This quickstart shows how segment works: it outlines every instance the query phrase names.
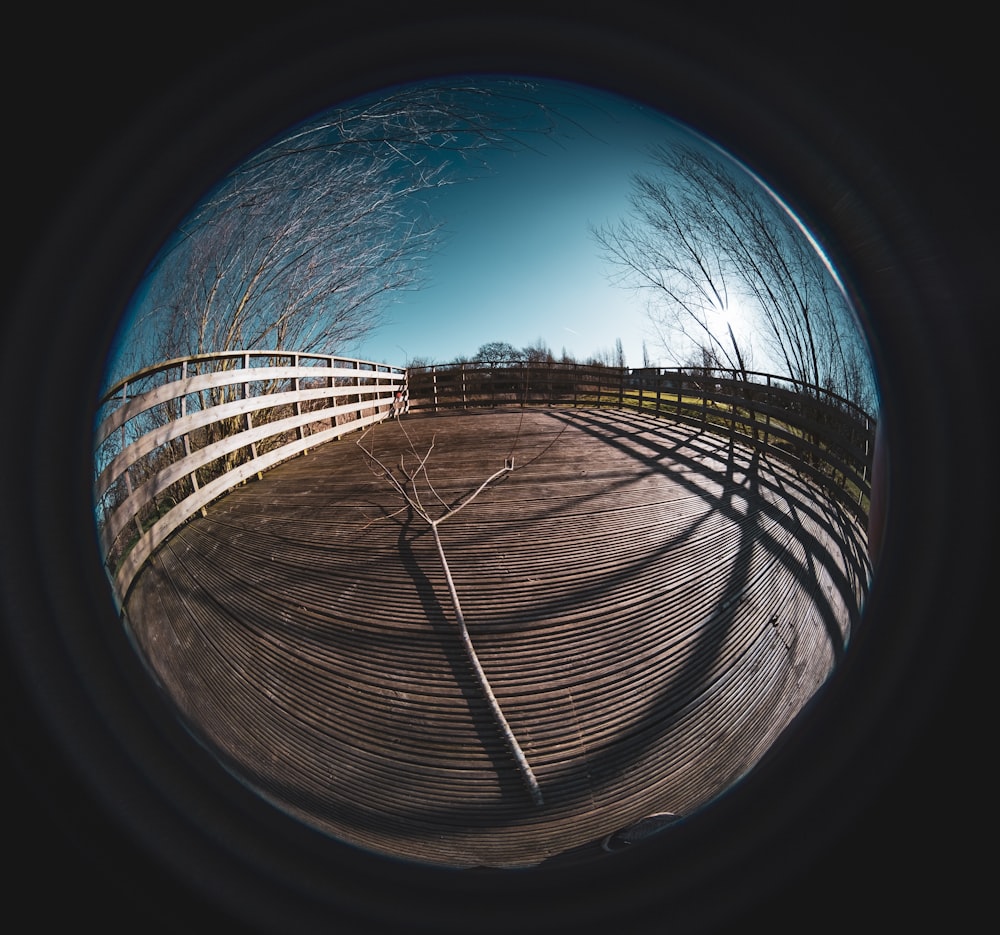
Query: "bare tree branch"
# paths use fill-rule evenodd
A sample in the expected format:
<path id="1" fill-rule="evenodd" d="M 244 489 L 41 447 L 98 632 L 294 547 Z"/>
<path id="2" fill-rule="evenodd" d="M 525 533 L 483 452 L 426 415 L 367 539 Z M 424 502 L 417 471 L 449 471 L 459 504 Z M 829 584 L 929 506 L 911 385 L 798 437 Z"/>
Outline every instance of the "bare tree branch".
<path id="1" fill-rule="evenodd" d="M 448 507 L 432 488 L 426 466 L 434 447 L 434 438 L 421 457 L 406 434 L 407 442 L 418 463 L 415 469 L 408 471 L 402 458 L 399 471 L 405 480 L 400 480 L 374 453 L 374 440 L 367 449 L 364 444 L 365 438 L 372 434 L 373 429 L 367 429 L 356 442 L 376 475 L 385 480 L 407 504 L 431 529 L 450 595 L 463 647 L 496 723 L 535 805 L 542 806 L 544 802 L 540 787 L 528 761 L 496 698 L 473 645 L 439 531 L 439 526 L 462 510 L 494 482 L 514 471 L 513 456 L 506 458 L 504 466 L 493 473 L 474 490 L 452 507 Z M 426 483 L 446 511 L 434 518 L 422 505 L 417 482 L 419 475 L 424 475 Z"/>
<path id="2" fill-rule="evenodd" d="M 790 212 L 750 176 L 735 171 L 720 158 L 691 146 L 657 146 L 650 151 L 656 170 L 634 175 L 629 218 L 591 230 L 604 254 L 617 269 L 619 283 L 650 292 L 654 299 L 649 318 L 668 351 L 678 336 L 692 352 L 724 361 L 725 366 L 746 375 L 753 362 L 753 337 L 759 337 L 788 376 L 809 385 L 831 389 L 869 410 L 873 409 L 875 380 L 862 333 L 846 294 L 830 273 L 827 261 Z M 730 312 L 735 302 L 750 316 L 748 333 L 736 334 Z"/>
<path id="3" fill-rule="evenodd" d="M 334 109 L 284 133 L 239 165 L 195 208 L 157 257 L 136 295 L 129 372 L 164 359 L 233 349 L 341 353 L 380 324 L 385 304 L 392 293 L 421 288 L 427 260 L 443 241 L 444 225 L 431 217 L 430 196 L 441 187 L 480 177 L 487 171 L 491 151 L 529 147 L 533 137 L 553 135 L 557 120 L 571 123 L 548 108 L 531 82 L 504 78 L 411 84 Z"/>

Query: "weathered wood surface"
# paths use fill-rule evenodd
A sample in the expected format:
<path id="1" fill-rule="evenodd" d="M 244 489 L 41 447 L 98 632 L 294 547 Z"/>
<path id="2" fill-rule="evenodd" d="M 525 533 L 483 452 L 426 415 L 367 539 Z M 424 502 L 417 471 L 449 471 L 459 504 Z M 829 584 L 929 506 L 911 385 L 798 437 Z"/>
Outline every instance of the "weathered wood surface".
<path id="1" fill-rule="evenodd" d="M 140 371 L 112 387 L 98 405 L 100 421 L 95 436 L 95 501 L 98 505 L 100 545 L 116 600 L 126 594 L 136 573 L 153 551 L 179 526 L 232 487 L 307 449 L 383 419 L 392 404 L 394 391 L 405 385 L 405 371 L 389 365 L 296 352 L 244 351 L 177 358 Z M 286 366 L 268 365 L 281 359 L 293 362 Z"/>
<path id="2" fill-rule="evenodd" d="M 540 783 L 546 804 L 533 806 L 464 657 L 433 538 L 370 469 L 351 435 L 310 452 L 233 491 L 174 534 L 139 575 L 124 607 L 138 644 L 187 721 L 234 770 L 280 807 L 337 837 L 379 852 L 455 866 L 530 864 L 602 837 L 655 812 L 691 813 L 748 771 L 831 671 L 858 622 L 870 575 L 862 529 L 785 466 L 760 459 L 716 436 L 631 412 L 514 409 L 413 417 L 379 426 L 369 438 L 387 465 L 435 445 L 426 467 L 440 499 L 452 505 L 513 457 L 516 469 L 439 527 L 466 620 L 491 686 Z"/>

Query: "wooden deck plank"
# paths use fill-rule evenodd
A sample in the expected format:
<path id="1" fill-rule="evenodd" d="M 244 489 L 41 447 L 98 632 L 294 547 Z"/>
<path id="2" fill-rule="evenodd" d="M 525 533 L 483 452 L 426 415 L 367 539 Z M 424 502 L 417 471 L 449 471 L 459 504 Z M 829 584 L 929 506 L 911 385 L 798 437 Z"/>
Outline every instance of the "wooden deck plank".
<path id="1" fill-rule="evenodd" d="M 439 526 L 468 626 L 490 683 L 544 791 L 545 806 L 531 804 L 462 652 L 440 563 L 427 526 L 408 514 L 350 437 L 310 451 L 231 493 L 173 535 L 139 576 L 125 606 L 139 646 L 184 717 L 236 771 L 281 807 L 337 837 L 384 853 L 459 866 L 529 864 L 599 838 L 658 810 L 688 815 L 750 769 L 830 671 L 858 621 L 869 574 L 862 531 L 791 470 L 691 428 L 624 411 L 512 409 L 415 417 L 381 425 L 367 438 L 384 464 L 412 464 L 434 444 L 427 466 L 437 496 L 455 504 L 513 456 L 515 469 Z"/>

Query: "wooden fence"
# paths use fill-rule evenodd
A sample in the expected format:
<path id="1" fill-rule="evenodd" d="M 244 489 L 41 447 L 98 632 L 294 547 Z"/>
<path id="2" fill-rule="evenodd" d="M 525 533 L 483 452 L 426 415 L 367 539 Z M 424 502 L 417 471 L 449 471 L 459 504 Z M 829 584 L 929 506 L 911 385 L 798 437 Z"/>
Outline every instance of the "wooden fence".
<path id="1" fill-rule="evenodd" d="M 847 400 L 819 388 L 770 374 L 684 368 L 631 369 L 547 362 L 467 363 L 404 369 L 385 364 L 320 355 L 274 351 L 232 352 L 179 358 L 139 371 L 112 387 L 99 403 L 95 439 L 95 512 L 102 553 L 116 599 L 121 604 L 142 564 L 172 531 L 229 490 L 290 457 L 381 420 L 390 413 L 396 390 L 405 391 L 409 410 L 431 412 L 474 407 L 519 405 L 623 408 L 691 424 L 756 447 L 763 455 L 784 458 L 864 523 L 870 502 L 875 419 Z"/>
<path id="2" fill-rule="evenodd" d="M 95 513 L 102 554 L 117 602 L 122 602 L 142 564 L 173 530 L 227 491 L 292 456 L 387 417 L 396 389 L 405 388 L 405 370 L 388 365 L 330 356 L 273 351 L 240 351 L 178 358 L 137 372 L 112 387 L 99 402 L 95 438 Z"/>
<path id="3" fill-rule="evenodd" d="M 785 377 L 759 372 L 744 373 L 730 369 L 664 368 L 632 369 L 590 365 L 519 361 L 498 363 L 471 362 L 413 368 L 408 371 L 410 406 L 415 412 L 516 404 L 630 409 L 694 425 L 756 447 L 762 454 L 783 459 L 820 486 L 861 521 L 866 523 L 871 493 L 871 473 L 876 420 L 854 403 L 828 390 Z"/>

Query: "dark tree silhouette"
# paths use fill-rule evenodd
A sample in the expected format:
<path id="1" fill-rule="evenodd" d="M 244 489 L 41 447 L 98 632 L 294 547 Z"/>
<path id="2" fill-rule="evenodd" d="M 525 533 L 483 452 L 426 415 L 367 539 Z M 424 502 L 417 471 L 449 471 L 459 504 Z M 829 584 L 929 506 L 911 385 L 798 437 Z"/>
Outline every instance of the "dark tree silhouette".
<path id="1" fill-rule="evenodd" d="M 617 266 L 622 284 L 652 292 L 650 319 L 667 350 L 679 336 L 687 350 L 716 360 L 746 378 L 753 366 L 754 340 L 759 340 L 788 377 L 839 393 L 871 411 L 875 385 L 863 338 L 849 300 L 821 251 L 788 209 L 751 176 L 736 170 L 721 158 L 691 146 L 660 146 L 650 150 L 655 170 L 633 175 L 630 217 L 591 230 L 602 251 Z M 734 332 L 733 318 L 736 307 L 750 315 L 747 333 Z"/>
<path id="2" fill-rule="evenodd" d="M 477 361 L 489 363 L 494 366 L 513 362 L 522 359 L 522 352 L 507 341 L 491 341 L 480 346 L 473 359 Z"/>

